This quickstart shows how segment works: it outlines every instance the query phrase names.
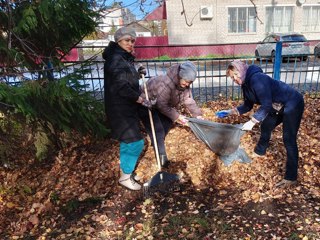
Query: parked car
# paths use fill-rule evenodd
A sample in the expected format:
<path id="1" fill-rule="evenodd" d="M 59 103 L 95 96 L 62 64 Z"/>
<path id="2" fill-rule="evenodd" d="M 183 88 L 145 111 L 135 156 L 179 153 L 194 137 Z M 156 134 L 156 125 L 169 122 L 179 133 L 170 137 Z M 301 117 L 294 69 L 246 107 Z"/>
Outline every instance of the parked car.
<path id="1" fill-rule="evenodd" d="M 316 44 L 314 48 L 314 53 L 315 57 L 320 57 L 320 42 Z"/>
<path id="2" fill-rule="evenodd" d="M 310 52 L 310 45 L 308 41 L 304 35 L 296 33 L 282 34 L 284 33 L 272 33 L 267 36 L 263 41 L 258 43 L 256 47 L 255 54 L 257 60 L 260 60 L 260 58 L 270 58 L 274 60 L 276 49 L 276 43 L 282 40 L 282 57 L 295 57 L 300 56 L 301 60 L 306 60 Z"/>

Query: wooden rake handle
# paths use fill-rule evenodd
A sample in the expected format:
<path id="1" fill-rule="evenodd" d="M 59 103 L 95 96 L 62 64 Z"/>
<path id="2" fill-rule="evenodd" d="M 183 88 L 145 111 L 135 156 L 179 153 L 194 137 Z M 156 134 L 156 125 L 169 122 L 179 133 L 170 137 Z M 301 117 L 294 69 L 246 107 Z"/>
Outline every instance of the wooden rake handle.
<path id="1" fill-rule="evenodd" d="M 159 154 L 157 141 L 156 136 L 154 125 L 153 119 L 152 112 L 149 108 L 148 110 L 150 122 L 153 138 L 154 147 L 156 156 L 157 163 L 159 171 L 161 171 L 161 165 L 160 158 Z M 144 90 L 146 97 L 146 98 L 149 102 L 149 98 L 147 89 L 147 85 L 146 83 L 144 74 L 142 74 L 142 78 L 143 82 Z"/>

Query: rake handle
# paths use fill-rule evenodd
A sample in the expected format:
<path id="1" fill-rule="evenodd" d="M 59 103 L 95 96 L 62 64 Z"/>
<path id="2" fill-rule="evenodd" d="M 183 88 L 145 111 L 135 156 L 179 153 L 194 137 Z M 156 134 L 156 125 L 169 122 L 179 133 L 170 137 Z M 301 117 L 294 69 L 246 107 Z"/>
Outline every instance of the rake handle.
<path id="1" fill-rule="evenodd" d="M 153 119 L 152 112 L 149 108 L 148 110 L 150 122 L 153 138 L 154 146 L 153 146 L 155 150 L 156 158 L 159 171 L 161 171 L 161 165 L 159 153 L 158 148 L 156 136 L 154 125 Z M 147 92 L 147 87 L 144 74 L 142 74 L 142 78 L 143 82 L 144 90 L 146 97 L 146 98 L 149 102 L 148 90 Z"/>

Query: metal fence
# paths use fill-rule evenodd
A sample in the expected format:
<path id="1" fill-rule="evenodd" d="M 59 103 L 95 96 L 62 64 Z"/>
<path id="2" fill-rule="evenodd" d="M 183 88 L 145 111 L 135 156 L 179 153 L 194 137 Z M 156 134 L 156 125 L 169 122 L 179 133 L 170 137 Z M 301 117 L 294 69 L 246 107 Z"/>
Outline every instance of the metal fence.
<path id="1" fill-rule="evenodd" d="M 256 55 L 249 56 L 237 55 L 224 57 L 198 58 L 194 57 L 190 58 L 182 58 L 171 60 L 138 60 L 137 65 L 141 64 L 147 68 L 147 79 L 159 75 L 166 74 L 166 69 L 171 65 L 188 60 L 193 62 L 197 67 L 198 72 L 197 77 L 192 86 L 194 98 L 199 102 L 205 102 L 223 98 L 230 99 L 237 99 L 241 98 L 241 88 L 234 84 L 232 80 L 226 77 L 226 69 L 229 63 L 235 59 L 240 59 L 246 62 L 250 65 L 255 64 L 260 66 L 264 72 L 272 77 L 280 79 L 303 93 L 314 93 L 319 91 L 320 69 L 320 58 L 312 54 L 302 57 L 296 56 L 285 58 L 281 57 L 281 53 L 277 49 L 276 57 L 272 59 L 264 58 L 257 59 Z M 41 71 L 27 72 L 22 75 L 4 75 L 0 76 L 1 80 L 11 84 L 16 84 L 26 80 L 33 80 L 39 78 L 39 72 L 48 71 L 53 72 L 53 77 L 57 79 L 79 70 L 87 69 L 81 76 L 79 82 L 86 85 L 85 91 L 91 92 L 96 99 L 103 100 L 103 66 L 104 62 L 101 56 L 104 47 L 102 47 L 79 48 L 81 53 L 79 61 L 65 61 L 64 68 L 46 69 Z"/>
<path id="2" fill-rule="evenodd" d="M 242 98 L 241 93 L 241 87 L 235 84 L 231 79 L 226 77 L 226 69 L 228 65 L 232 60 L 239 59 L 246 62 L 248 65 L 255 64 L 260 66 L 265 73 L 272 77 L 285 82 L 301 92 L 302 93 L 314 93 L 319 91 L 320 87 L 319 83 L 320 79 L 320 58 L 309 55 L 305 61 L 301 61 L 300 57 L 287 58 L 283 58 L 273 61 L 270 59 L 262 60 L 261 58 L 258 62 L 254 57 L 236 58 L 190 59 L 197 67 L 198 73 L 197 78 L 192 85 L 193 95 L 196 100 L 200 102 L 205 102 L 223 98 L 230 99 L 237 99 Z M 180 60 L 176 61 L 140 61 L 141 64 L 147 67 L 148 71 L 147 77 L 151 77 L 162 74 L 165 74 L 166 69 L 171 65 L 186 60 Z"/>

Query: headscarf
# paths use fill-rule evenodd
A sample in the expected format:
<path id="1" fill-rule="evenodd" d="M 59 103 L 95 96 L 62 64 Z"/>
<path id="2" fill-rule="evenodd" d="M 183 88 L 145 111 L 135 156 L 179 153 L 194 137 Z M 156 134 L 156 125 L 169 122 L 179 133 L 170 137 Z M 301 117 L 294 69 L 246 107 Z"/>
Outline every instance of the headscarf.
<path id="1" fill-rule="evenodd" d="M 245 80 L 246 74 L 248 67 L 249 66 L 245 63 L 239 60 L 235 60 L 230 63 L 230 65 L 231 65 L 235 67 L 239 74 L 239 78 L 243 81 Z"/>

